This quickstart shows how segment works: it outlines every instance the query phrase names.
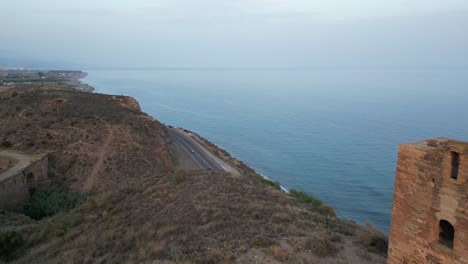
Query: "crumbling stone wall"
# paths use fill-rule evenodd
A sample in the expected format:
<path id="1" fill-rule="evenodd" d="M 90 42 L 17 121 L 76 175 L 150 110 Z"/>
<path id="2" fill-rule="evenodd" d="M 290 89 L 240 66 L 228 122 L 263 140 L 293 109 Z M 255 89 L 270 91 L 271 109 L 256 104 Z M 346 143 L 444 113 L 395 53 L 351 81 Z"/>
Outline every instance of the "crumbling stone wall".
<path id="1" fill-rule="evenodd" d="M 29 189 L 34 189 L 44 187 L 49 185 L 50 184 L 50 180 L 48 178 L 48 157 L 46 156 L 41 159 L 40 160 L 33 163 L 31 165 L 24 169 L 22 175 L 26 177 L 26 181 Z"/>
<path id="2" fill-rule="evenodd" d="M 8 170 L 9 169 L 14 166 L 17 162 L 16 160 L 4 157 L 0 157 L 0 173 L 1 173 Z"/>
<path id="3" fill-rule="evenodd" d="M 30 195 L 26 181 L 26 177 L 21 174 L 19 174 L 7 179 L 0 183 L 0 209 L 3 209 L 19 211 L 22 209 L 23 205 L 29 201 Z"/>
<path id="4" fill-rule="evenodd" d="M 21 211 L 24 205 L 29 201 L 30 195 L 30 190 L 33 189 L 43 187 L 49 185 L 50 182 L 47 175 L 48 161 L 47 156 L 43 156 L 34 159 L 31 164 L 15 175 L 8 178 L 0 182 L 0 209 L 5 209 L 10 210 Z"/>
<path id="5" fill-rule="evenodd" d="M 468 263 L 468 143 L 444 139 L 435 139 L 426 141 L 404 144 L 399 146 L 398 159 L 393 204 L 388 256 L 388 264 L 413 263 Z M 448 243 L 443 239 L 446 235 L 446 229 L 441 227 L 441 221 L 445 221 L 453 227 L 454 233 L 450 239 L 452 244 Z M 455 167 L 457 174 L 457 179 L 452 178 Z M 459 160 L 454 160 L 454 152 Z"/>

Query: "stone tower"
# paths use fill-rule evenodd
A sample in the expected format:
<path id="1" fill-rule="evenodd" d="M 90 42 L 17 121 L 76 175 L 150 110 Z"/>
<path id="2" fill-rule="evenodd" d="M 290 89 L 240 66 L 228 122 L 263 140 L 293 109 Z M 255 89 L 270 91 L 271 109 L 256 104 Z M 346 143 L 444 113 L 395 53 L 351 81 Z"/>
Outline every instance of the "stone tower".
<path id="1" fill-rule="evenodd" d="M 388 256 L 388 264 L 413 263 L 417 264 L 426 263 L 468 263 L 468 143 L 445 139 L 434 139 L 425 141 L 403 144 L 399 146 L 398 158 L 393 203 Z"/>

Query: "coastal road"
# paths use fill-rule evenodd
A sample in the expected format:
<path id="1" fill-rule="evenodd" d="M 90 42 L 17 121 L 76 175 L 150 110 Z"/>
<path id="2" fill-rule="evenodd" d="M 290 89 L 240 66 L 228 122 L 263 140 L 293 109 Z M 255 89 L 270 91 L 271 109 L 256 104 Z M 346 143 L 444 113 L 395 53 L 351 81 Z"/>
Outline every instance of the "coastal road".
<path id="1" fill-rule="evenodd" d="M 194 140 L 189 133 L 187 133 L 182 129 L 178 128 L 168 127 L 169 134 L 171 138 L 178 146 L 182 153 L 179 153 L 188 157 L 201 169 L 213 170 L 220 171 L 225 171 L 230 172 L 235 174 L 239 174 L 236 170 L 229 165 L 222 161 L 216 157 L 210 152 L 205 148 Z"/>

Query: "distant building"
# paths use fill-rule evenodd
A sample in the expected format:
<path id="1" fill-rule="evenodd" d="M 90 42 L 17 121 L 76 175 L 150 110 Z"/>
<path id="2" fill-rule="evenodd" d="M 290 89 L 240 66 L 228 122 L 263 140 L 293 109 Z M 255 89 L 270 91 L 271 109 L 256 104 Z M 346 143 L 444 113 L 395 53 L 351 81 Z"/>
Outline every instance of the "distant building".
<path id="1" fill-rule="evenodd" d="M 468 143 L 445 139 L 435 139 L 413 143 L 403 144 L 399 147 L 389 242 L 388 264 L 412 263 L 453 264 L 468 263 Z"/>

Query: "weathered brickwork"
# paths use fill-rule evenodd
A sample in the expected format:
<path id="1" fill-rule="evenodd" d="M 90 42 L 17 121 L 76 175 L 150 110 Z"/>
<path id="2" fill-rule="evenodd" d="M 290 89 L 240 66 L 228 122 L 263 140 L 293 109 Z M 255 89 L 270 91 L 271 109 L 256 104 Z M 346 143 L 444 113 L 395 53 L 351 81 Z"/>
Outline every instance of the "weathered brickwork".
<path id="1" fill-rule="evenodd" d="M 0 180 L 0 209 L 6 209 L 10 210 L 21 211 L 24 205 L 29 201 L 30 195 L 30 190 L 47 186 L 51 183 L 47 176 L 48 168 L 48 157 L 45 155 L 37 155 L 33 157 L 28 165 L 9 177 Z"/>
<path id="2" fill-rule="evenodd" d="M 21 174 L 19 174 L 7 179 L 0 183 L 0 209 L 5 209 L 19 211 L 22 209 L 23 205 L 29 201 L 30 195 L 26 181 L 26 177 Z"/>
<path id="3" fill-rule="evenodd" d="M 399 149 L 389 243 L 388 264 L 413 263 L 468 263 L 468 143 L 444 139 L 430 140 L 399 145 Z"/>
<path id="4" fill-rule="evenodd" d="M 13 159 L 8 158 L 0 157 L 0 173 L 1 173 L 8 170 L 15 165 L 17 161 Z"/>
<path id="5" fill-rule="evenodd" d="M 25 176 L 26 176 L 28 188 L 32 189 L 41 188 L 48 186 L 49 186 L 50 182 L 49 178 L 48 177 L 48 156 L 44 156 L 32 163 L 31 165 L 24 169 L 25 170 L 21 173 Z"/>

